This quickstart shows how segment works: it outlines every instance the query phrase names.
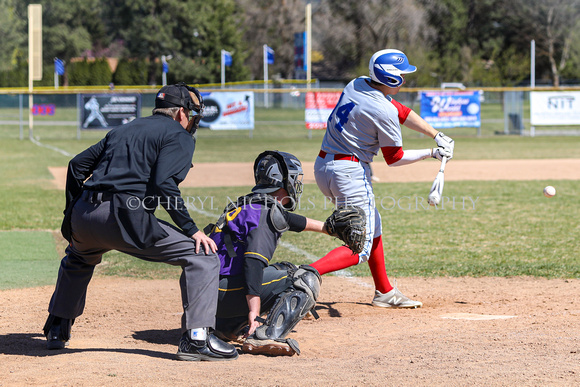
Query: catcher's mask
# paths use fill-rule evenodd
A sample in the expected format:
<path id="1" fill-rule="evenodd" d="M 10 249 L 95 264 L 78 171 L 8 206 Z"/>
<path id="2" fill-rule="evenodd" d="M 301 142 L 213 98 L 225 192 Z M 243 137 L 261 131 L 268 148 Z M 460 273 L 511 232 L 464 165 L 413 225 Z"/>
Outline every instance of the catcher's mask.
<path id="1" fill-rule="evenodd" d="M 163 86 L 157 94 L 155 101 L 155 108 L 159 108 L 182 107 L 189 111 L 189 122 L 186 130 L 193 135 L 199 127 L 199 123 L 203 117 L 204 104 L 203 99 L 199 91 L 195 88 L 187 85 L 183 82 L 177 83 L 179 84 Z M 197 104 L 190 95 L 191 92 L 197 99 Z"/>
<path id="2" fill-rule="evenodd" d="M 256 185 L 252 188 L 252 192 L 257 193 L 272 193 L 283 187 L 287 191 L 291 200 L 283 206 L 290 211 L 295 210 L 303 189 L 302 178 L 303 180 L 303 172 L 301 162 L 293 155 L 289 153 L 276 151 L 264 151 L 256 159 L 254 165 L 254 175 Z"/>

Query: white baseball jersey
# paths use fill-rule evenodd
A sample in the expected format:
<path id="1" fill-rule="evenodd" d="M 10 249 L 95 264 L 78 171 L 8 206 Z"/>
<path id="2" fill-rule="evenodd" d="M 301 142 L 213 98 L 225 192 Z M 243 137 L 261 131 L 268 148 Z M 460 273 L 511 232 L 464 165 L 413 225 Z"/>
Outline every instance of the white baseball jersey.
<path id="1" fill-rule="evenodd" d="M 399 120 L 399 112 L 390 96 L 386 96 L 381 92 L 371 87 L 367 82 L 371 79 L 367 77 L 359 77 L 350 82 L 345 88 L 336 106 L 330 115 L 327 124 L 327 129 L 320 150 L 330 154 L 340 154 L 355 155 L 360 161 L 369 163 L 378 152 L 379 148 L 387 146 L 402 147 L 402 138 Z"/>

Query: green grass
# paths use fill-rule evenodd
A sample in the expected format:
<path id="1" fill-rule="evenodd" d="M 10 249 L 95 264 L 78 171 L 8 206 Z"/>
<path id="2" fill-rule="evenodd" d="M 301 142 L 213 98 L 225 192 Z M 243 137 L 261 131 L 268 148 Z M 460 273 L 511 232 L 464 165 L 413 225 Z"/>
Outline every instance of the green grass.
<path id="1" fill-rule="evenodd" d="M 384 242 L 389 275 L 396 276 L 503 276 L 528 275 L 545 277 L 580 278 L 579 249 L 580 229 L 577 219 L 577 198 L 580 193 L 580 181 L 475 182 L 446 182 L 445 195 L 456 198 L 456 209 L 435 210 L 416 205 L 414 201 L 426 197 L 430 185 L 423 183 L 393 184 L 379 183 L 374 187 L 377 198 L 386 198 L 387 208 L 382 208 Z M 1 249 L 19 260 L 1 259 L 0 284 L 19 278 L 4 287 L 46 284 L 38 278 L 54 281 L 62 248 L 46 230 L 59 230 L 65 194 L 53 188 L 47 166 L 66 166 L 70 158 L 18 138 L 18 126 L 0 126 L 0 219 Z M 218 131 L 200 130 L 193 162 L 253 161 L 257 154 L 266 149 L 278 149 L 292 152 L 304 161 L 313 161 L 318 153 L 323 131 L 313 131 L 311 139 L 303 125 L 294 122 L 303 120 L 303 110 L 258 109 L 255 116 L 258 121 L 251 139 L 246 131 Z M 563 137 L 524 138 L 517 136 L 492 136 L 454 135 L 454 129 L 447 133 L 456 139 L 455 159 L 487 159 L 580 157 L 577 138 Z M 130 276 L 142 278 L 177 278 L 180 268 L 140 261 L 115 252 L 106 254 L 96 272 L 100 274 Z M 84 132 L 81 140 L 76 140 L 76 128 L 57 127 L 38 127 L 35 132 L 42 142 L 75 154 L 99 140 L 106 132 Z M 250 187 L 183 189 L 183 195 L 213 198 L 213 208 L 204 207 L 204 214 L 193 211 L 192 216 L 201 227 L 216 219 L 227 200 L 249 192 Z M 319 257 L 340 244 L 337 240 L 315 233 L 286 233 L 282 240 Z M 315 185 L 306 185 L 302 206 L 297 212 L 322 221 L 330 212 Z M 404 129 L 405 149 L 433 147 L 433 141 Z M 309 262 L 304 256 L 280 246 L 274 259 L 305 263 Z M 552 200 L 542 196 L 542 188 L 548 184 L 556 186 L 559 192 Z M 475 209 L 459 208 L 460 197 L 478 198 Z M 369 275 L 367 264 L 349 269 L 356 275 Z M 388 209 L 389 198 L 401 198 L 401 208 Z M 15 263 L 37 258 L 43 263 Z M 158 210 L 158 216 L 169 219 L 163 210 Z"/>
<path id="2" fill-rule="evenodd" d="M 576 242 L 580 237 L 576 207 L 577 197 L 580 193 L 580 181 L 549 181 L 558 187 L 558 195 L 550 199 L 543 197 L 542 188 L 549 183 L 545 181 L 515 182 L 471 182 L 446 182 L 443 208 L 436 209 L 425 204 L 429 186 L 423 183 L 393 184 L 379 183 L 374 187 L 383 221 L 383 236 L 389 274 L 396 276 L 512 276 L 525 275 L 552 278 L 580 278 L 580 245 Z M 248 192 L 250 187 L 241 188 L 184 189 L 183 195 L 207 198 L 203 211 L 215 214 L 213 218 L 192 210 L 193 218 L 202 226 L 215 220 L 229 199 Z M 140 276 L 148 278 L 158 276 L 165 277 L 171 274 L 176 278 L 180 271 L 174 268 L 162 268 L 150 263 L 129 264 L 131 260 L 117 253 L 109 253 L 104 261 L 108 263 L 99 270 L 105 274 Z M 341 243 L 320 233 L 288 233 L 283 236 L 282 241 L 289 243 L 319 258 Z M 315 185 L 307 184 L 298 213 L 316 219 L 324 220 L 331 210 Z M 307 258 L 282 246 L 276 250 L 275 261 L 287 260 L 300 264 L 309 262 Z M 348 269 L 356 275 L 371 275 L 366 264 Z"/>
<path id="3" fill-rule="evenodd" d="M 13 231 L 9 232 L 0 232 L 0 284 L 0 289 L 18 288 L 49 285 L 55 283 L 60 261 L 56 252 L 54 239 L 51 232 L 41 231 Z"/>
<path id="4" fill-rule="evenodd" d="M 212 131 L 205 129 L 199 130 L 194 163 L 223 161 L 228 162 L 252 162 L 258 153 L 267 149 L 276 149 L 289 151 L 295 154 L 303 161 L 313 161 L 317 155 L 324 131 L 319 130 L 311 131 L 310 136 L 304 125 L 304 111 L 300 109 L 256 109 L 256 125 L 251 139 L 248 131 Z M 449 129 L 444 132 L 456 140 L 455 159 L 513 159 L 576 158 L 580 157 L 580 148 L 575 137 L 530 137 L 495 135 L 498 123 L 484 124 L 481 138 L 475 137 L 475 129 Z M 69 159 L 50 150 L 44 151 L 26 141 L 18 140 L 19 128 L 13 125 L 9 126 L 0 126 L 0 139 L 12 154 L 6 156 L 17 159 L 2 168 L 14 168 L 14 172 L 20 168 L 19 163 L 38 162 L 38 157 L 46 157 L 52 164 L 40 163 L 39 167 L 66 165 Z M 36 126 L 33 135 L 43 143 L 66 151 L 74 155 L 100 140 L 107 131 L 83 131 L 80 140 L 76 140 L 76 127 Z M 434 146 L 434 141 L 404 127 L 404 148 L 409 149 L 425 148 Z M 497 116 L 495 105 L 483 105 L 492 110 L 489 114 L 493 117 Z M 29 130 L 25 127 L 25 138 Z"/>

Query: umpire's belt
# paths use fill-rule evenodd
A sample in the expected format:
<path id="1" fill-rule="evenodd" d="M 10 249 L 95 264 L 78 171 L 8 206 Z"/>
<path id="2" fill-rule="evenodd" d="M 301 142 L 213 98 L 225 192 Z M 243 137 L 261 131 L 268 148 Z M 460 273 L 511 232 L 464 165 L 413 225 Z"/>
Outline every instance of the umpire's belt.
<path id="1" fill-rule="evenodd" d="M 113 193 L 108 192 L 104 192 L 94 191 L 85 190 L 82 195 L 82 199 L 87 202 L 91 203 L 96 204 L 112 200 L 113 196 Z"/>
<path id="2" fill-rule="evenodd" d="M 353 155 L 341 154 L 335 154 L 334 156 L 334 160 L 346 160 L 355 162 L 359 162 L 360 161 L 357 157 Z M 322 158 L 325 158 L 327 154 L 326 152 L 321 150 L 318 156 Z"/>

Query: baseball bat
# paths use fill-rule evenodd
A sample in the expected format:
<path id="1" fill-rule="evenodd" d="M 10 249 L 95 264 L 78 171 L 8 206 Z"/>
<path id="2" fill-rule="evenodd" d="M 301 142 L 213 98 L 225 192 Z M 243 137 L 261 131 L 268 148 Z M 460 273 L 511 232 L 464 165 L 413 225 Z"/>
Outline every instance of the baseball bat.
<path id="1" fill-rule="evenodd" d="M 439 170 L 433 183 L 428 197 L 428 203 L 432 206 L 438 205 L 440 203 L 444 185 L 444 172 L 447 160 L 447 157 L 443 156 L 441 161 L 441 165 Z"/>

